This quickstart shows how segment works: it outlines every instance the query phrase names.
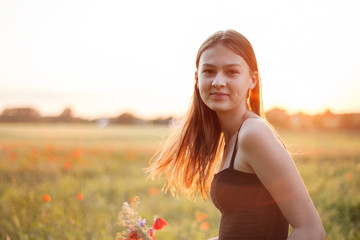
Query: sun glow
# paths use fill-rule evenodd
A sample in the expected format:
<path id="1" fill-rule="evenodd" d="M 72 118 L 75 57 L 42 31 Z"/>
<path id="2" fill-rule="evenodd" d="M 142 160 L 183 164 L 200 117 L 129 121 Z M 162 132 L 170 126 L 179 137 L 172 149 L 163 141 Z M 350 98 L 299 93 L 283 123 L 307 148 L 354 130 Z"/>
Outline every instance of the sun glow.
<path id="1" fill-rule="evenodd" d="M 341 5 L 325 1 L 303 1 L 299 2 L 277 1 L 273 2 L 265 1 L 248 2 L 230 1 L 225 4 L 215 1 L 204 1 L 173 3 L 166 1 L 141 1 L 141 8 L 138 2 L 109 1 L 103 2 L 78 0 L 57 2 L 41 0 L 22 3 L 15 1 L 1 1 L 0 6 L 0 30 L 2 34 L 0 41 L 0 110 L 8 107 L 33 106 L 45 115 L 57 115 L 67 106 L 72 107 L 77 115 L 87 117 L 113 116 L 125 111 L 130 111 L 145 117 L 161 115 L 181 115 L 186 111 L 193 89 L 196 53 L 200 45 L 209 35 L 218 30 L 232 28 L 245 35 L 251 42 L 257 55 L 263 87 L 265 109 L 280 106 L 292 112 L 301 111 L 312 113 L 323 111 L 328 108 L 335 112 L 359 112 L 360 67 L 360 32 L 354 30 L 360 18 L 356 11 L 358 4 L 354 1 Z"/>

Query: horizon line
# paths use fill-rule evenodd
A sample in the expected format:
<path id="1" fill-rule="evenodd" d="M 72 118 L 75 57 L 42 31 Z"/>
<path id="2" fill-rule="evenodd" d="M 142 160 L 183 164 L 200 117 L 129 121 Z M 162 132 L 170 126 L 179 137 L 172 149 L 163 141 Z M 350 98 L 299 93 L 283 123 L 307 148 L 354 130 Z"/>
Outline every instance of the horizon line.
<path id="1" fill-rule="evenodd" d="M 79 115 L 74 111 L 72 107 L 66 107 L 57 114 L 45 114 L 38 110 L 36 107 L 23 105 L 24 106 L 12 107 L 4 107 L 1 111 L 0 115 L 7 109 L 24 109 L 28 108 L 37 111 L 40 115 L 40 117 L 56 117 L 61 115 L 66 109 L 70 109 L 72 112 L 71 116 L 75 118 L 85 119 L 87 120 L 106 119 L 119 117 L 121 115 L 125 114 L 129 114 L 137 118 L 143 119 L 145 120 L 171 118 L 181 117 L 185 115 L 186 111 L 180 114 L 173 113 L 159 114 L 150 116 L 146 114 L 142 114 L 135 110 L 128 109 L 120 112 L 120 113 L 109 116 L 109 114 L 102 114 L 108 116 L 100 116 L 100 114 L 93 114 L 97 116 L 89 116 Z M 309 115 L 311 116 L 324 114 L 329 112 L 335 115 L 350 114 L 360 114 L 360 110 L 358 111 L 334 111 L 330 108 L 325 108 L 320 111 L 315 111 L 311 113 L 308 111 L 299 110 L 295 111 L 290 110 L 285 107 L 277 106 L 273 106 L 270 108 L 264 109 L 264 113 L 277 109 L 285 111 L 289 115 L 293 115 L 300 114 Z"/>

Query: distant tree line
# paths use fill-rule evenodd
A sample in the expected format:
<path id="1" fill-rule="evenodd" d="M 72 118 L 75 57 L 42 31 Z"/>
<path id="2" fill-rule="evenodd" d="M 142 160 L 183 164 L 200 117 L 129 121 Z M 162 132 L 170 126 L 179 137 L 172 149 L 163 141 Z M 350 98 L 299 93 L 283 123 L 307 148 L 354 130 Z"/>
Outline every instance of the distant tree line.
<path id="1" fill-rule="evenodd" d="M 172 121 L 173 117 L 161 117 L 149 120 L 145 120 L 138 117 L 131 113 L 123 113 L 115 117 L 111 118 L 105 118 L 89 119 L 74 117 L 73 112 L 71 108 L 66 108 L 57 116 L 42 116 L 36 109 L 29 107 L 25 107 L 21 108 L 7 108 L 3 110 L 0 116 L 0 122 L 15 123 L 96 123 L 101 125 L 116 124 L 168 124 Z"/>
<path id="2" fill-rule="evenodd" d="M 284 129 L 297 129 L 301 130 L 310 129 L 323 129 L 328 130 L 335 129 L 356 130 L 360 130 L 360 113 L 333 114 L 329 109 L 324 112 L 319 114 L 311 115 L 305 114 L 300 112 L 295 114 L 289 115 L 284 109 L 274 108 L 267 112 L 266 113 L 266 117 L 269 122 L 276 128 Z"/>
<path id="3" fill-rule="evenodd" d="M 22 123 L 26 122 L 31 123 L 95 123 L 101 126 L 105 126 L 109 124 L 151 124 L 168 125 L 173 121 L 173 117 L 162 117 L 146 120 L 138 117 L 131 113 L 124 113 L 112 118 L 99 118 L 90 120 L 73 116 L 73 112 L 71 108 L 66 108 L 57 116 L 42 116 L 36 109 L 29 107 L 25 107 L 23 108 L 7 108 L 3 110 L 0 116 L 0 123 L 3 122 L 13 123 L 15 122 Z M 360 113 L 335 114 L 328 110 L 320 114 L 312 115 L 301 113 L 289 115 L 285 109 L 274 108 L 266 112 L 266 119 L 277 129 L 296 129 L 300 130 L 311 129 L 324 129 L 328 130 L 333 129 L 360 130 Z"/>

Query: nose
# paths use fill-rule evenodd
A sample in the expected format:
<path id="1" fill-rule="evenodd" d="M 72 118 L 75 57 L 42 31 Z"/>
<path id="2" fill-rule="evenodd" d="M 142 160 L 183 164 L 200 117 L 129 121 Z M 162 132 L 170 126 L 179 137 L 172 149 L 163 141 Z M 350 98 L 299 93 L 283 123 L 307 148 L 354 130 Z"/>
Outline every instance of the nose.
<path id="1" fill-rule="evenodd" d="M 220 73 L 216 75 L 211 85 L 214 87 L 224 87 L 226 84 L 226 82 L 224 78 L 221 74 L 222 73 Z"/>

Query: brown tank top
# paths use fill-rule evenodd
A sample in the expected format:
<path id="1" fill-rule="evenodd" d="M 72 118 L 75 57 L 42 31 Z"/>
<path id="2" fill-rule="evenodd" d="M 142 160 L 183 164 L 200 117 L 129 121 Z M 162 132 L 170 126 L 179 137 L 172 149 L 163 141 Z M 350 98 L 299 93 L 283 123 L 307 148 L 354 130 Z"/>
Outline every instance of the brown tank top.
<path id="1" fill-rule="evenodd" d="M 236 139 L 235 145 L 233 151 L 229 168 L 223 170 L 215 175 L 211 185 L 210 195 L 214 205 L 221 211 L 221 219 L 219 233 L 219 240 L 280 240 L 287 239 L 289 224 L 281 212 L 273 198 L 258 178 L 256 174 L 242 172 L 234 169 L 234 164 L 235 156 L 237 151 L 239 128 Z"/>

